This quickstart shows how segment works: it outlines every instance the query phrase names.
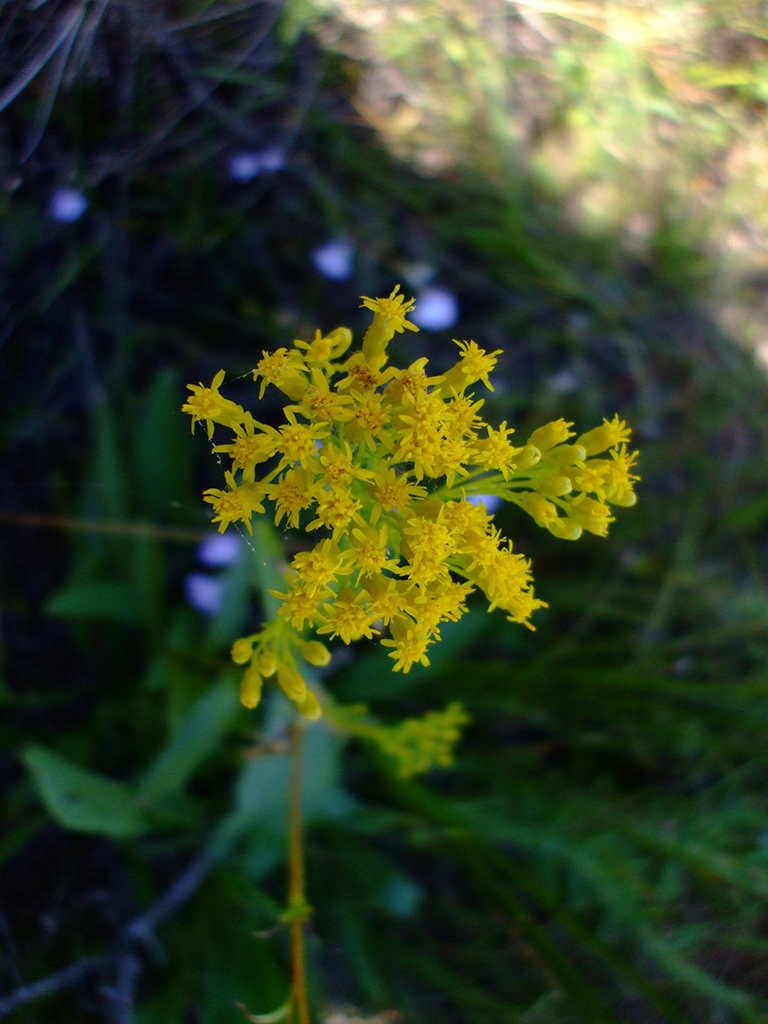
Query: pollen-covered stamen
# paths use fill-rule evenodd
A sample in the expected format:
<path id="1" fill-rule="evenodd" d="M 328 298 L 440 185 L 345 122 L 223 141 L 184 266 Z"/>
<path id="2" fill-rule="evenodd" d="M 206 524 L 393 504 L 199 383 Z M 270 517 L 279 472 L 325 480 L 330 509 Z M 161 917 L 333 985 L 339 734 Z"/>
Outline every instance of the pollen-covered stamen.
<path id="1" fill-rule="evenodd" d="M 352 552 L 341 552 L 336 544 L 331 539 L 325 539 L 317 544 L 311 551 L 301 552 L 294 557 L 291 566 L 305 583 L 309 593 L 314 593 L 342 575 L 351 573 Z"/>
<path id="2" fill-rule="evenodd" d="M 331 638 L 339 636 L 346 645 L 363 637 L 370 639 L 380 631 L 373 628 L 375 620 L 370 611 L 365 605 L 364 596 L 351 588 L 342 588 L 332 603 L 325 604 L 321 610 L 321 616 L 325 620 L 323 625 L 316 631 L 320 634 L 330 634 Z"/>
<path id="3" fill-rule="evenodd" d="M 381 641 L 382 646 L 392 647 L 391 657 L 395 659 L 394 671 L 402 671 L 407 674 L 414 663 L 420 663 L 425 666 L 429 666 L 429 660 L 426 656 L 426 652 L 431 642 L 427 629 L 419 623 L 407 616 L 399 616 L 394 618 L 390 627 L 391 639 L 386 639 Z"/>
<path id="4" fill-rule="evenodd" d="M 279 525 L 285 515 L 290 526 L 298 528 L 300 512 L 310 506 L 314 500 L 313 475 L 302 469 L 289 469 L 280 480 L 270 486 L 267 491 L 267 497 L 276 504 L 275 524 Z"/>
<path id="5" fill-rule="evenodd" d="M 299 463 L 304 468 L 317 451 L 317 442 L 328 436 L 329 430 L 325 427 L 295 422 L 295 415 L 288 410 L 285 414 L 291 417 L 291 421 L 280 428 L 280 440 L 278 450 L 284 455 L 283 464 Z"/>
<path id="6" fill-rule="evenodd" d="M 347 376 L 336 384 L 337 391 L 349 390 L 362 393 L 373 391 L 382 384 L 384 379 L 381 373 L 371 367 L 363 361 L 359 353 L 357 356 L 353 356 L 347 364 Z"/>
<path id="7" fill-rule="evenodd" d="M 406 300 L 404 295 L 398 294 L 400 286 L 398 284 L 391 293 L 389 297 L 374 299 L 364 296 L 361 306 L 372 310 L 377 316 L 382 318 L 386 326 L 394 332 L 402 333 L 404 329 L 419 331 L 417 326 L 405 320 L 406 316 L 412 311 L 415 305 L 415 299 Z"/>
<path id="8" fill-rule="evenodd" d="M 361 504 L 348 489 L 339 488 L 329 491 L 319 492 L 317 502 L 316 519 L 307 526 L 308 531 L 323 527 L 333 530 L 335 537 L 347 526 L 354 515 L 361 508 Z"/>
<path id="9" fill-rule="evenodd" d="M 319 605 L 325 600 L 331 592 L 328 588 L 310 588 L 301 578 L 285 574 L 289 585 L 287 592 L 270 591 L 271 595 L 277 597 L 284 602 L 278 612 L 279 616 L 289 621 L 295 629 L 301 630 L 308 626 L 313 626 L 318 610 Z"/>

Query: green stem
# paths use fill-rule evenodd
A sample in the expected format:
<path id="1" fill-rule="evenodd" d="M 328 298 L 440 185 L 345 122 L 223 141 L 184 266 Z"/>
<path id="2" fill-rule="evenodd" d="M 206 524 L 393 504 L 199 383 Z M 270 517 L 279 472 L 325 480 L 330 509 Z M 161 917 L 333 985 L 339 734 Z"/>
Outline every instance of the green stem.
<path id="1" fill-rule="evenodd" d="M 292 1006 L 297 1009 L 299 1024 L 310 1023 L 306 986 L 303 930 L 306 913 L 306 902 L 305 898 L 301 806 L 302 780 L 302 726 L 298 720 L 292 724 L 290 731 L 291 775 L 289 809 L 289 889 L 288 894 L 289 910 L 292 916 L 290 930 L 292 989 Z"/>

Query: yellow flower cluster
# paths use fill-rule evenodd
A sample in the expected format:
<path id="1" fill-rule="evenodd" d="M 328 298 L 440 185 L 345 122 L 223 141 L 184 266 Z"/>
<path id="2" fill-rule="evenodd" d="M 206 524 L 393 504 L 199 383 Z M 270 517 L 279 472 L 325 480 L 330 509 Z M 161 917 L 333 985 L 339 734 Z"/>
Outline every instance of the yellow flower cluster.
<path id="1" fill-rule="evenodd" d="M 194 384 L 183 410 L 206 425 L 210 439 L 216 424 L 229 429 L 231 438 L 213 449 L 232 460 L 222 488 L 204 492 L 221 532 L 231 523 L 242 523 L 250 533 L 252 516 L 271 505 L 276 521 L 321 537 L 292 560 L 277 621 L 233 645 L 233 660 L 248 666 L 242 685 L 242 701 L 251 708 L 258 702 L 263 678 L 274 677 L 303 714 L 316 718 L 321 708 L 296 667 L 295 649 L 311 664 L 324 664 L 330 656 L 321 642 L 303 640 L 305 629 L 346 643 L 390 632 L 380 643 L 391 650 L 395 670 L 408 671 L 414 663 L 428 664 L 427 649 L 440 638 L 440 624 L 458 619 L 466 610 L 466 598 L 477 588 L 485 594 L 490 609 L 503 608 L 510 620 L 530 626 L 530 615 L 545 604 L 534 596 L 529 562 L 504 538 L 478 496 L 492 493 L 519 506 L 556 537 L 575 541 L 584 530 L 603 536 L 612 520 L 610 505 L 634 505 L 635 457 L 626 447 L 631 432 L 617 416 L 577 438 L 563 418 L 537 429 L 521 447 L 513 444 L 505 421 L 497 429 L 482 421 L 472 387 L 479 383 L 492 390 L 490 378 L 500 352 L 487 352 L 471 341 L 460 341 L 458 362 L 443 375 L 428 377 L 425 357 L 404 368 L 388 366 L 387 346 L 395 333 L 417 328 L 405 318 L 414 305 L 395 289 L 388 298 L 362 300 L 374 315 L 359 352 L 348 355 L 352 337 L 346 327 L 264 354 L 252 374 L 260 383 L 260 399 L 270 384 L 288 397 L 282 426 L 267 426 L 220 393 L 225 371 L 217 373 L 210 387 Z"/>
<path id="2" fill-rule="evenodd" d="M 368 718 L 366 706 L 353 704 L 342 708 L 334 708 L 332 714 L 333 723 L 349 734 L 373 742 L 396 762 L 398 775 L 405 778 L 428 771 L 434 767 L 449 767 L 453 762 L 453 752 L 463 726 L 471 721 L 460 703 L 453 702 L 441 711 L 430 711 L 421 719 L 410 718 L 392 726 L 388 726 L 373 722 Z"/>

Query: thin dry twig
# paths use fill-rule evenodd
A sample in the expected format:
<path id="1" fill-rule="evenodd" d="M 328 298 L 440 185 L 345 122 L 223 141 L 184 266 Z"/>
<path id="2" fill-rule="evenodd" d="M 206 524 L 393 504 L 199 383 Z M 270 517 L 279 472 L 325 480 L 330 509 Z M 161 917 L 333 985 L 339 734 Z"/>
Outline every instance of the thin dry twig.
<path id="1" fill-rule="evenodd" d="M 187 867 L 158 901 L 127 924 L 118 935 L 111 951 L 82 959 L 47 977 L 16 989 L 0 1000 L 0 1019 L 19 1007 L 72 987 L 97 970 L 112 965 L 116 972 L 115 986 L 102 989 L 110 1010 L 112 1024 L 132 1024 L 135 1018 L 133 1005 L 135 986 L 142 969 L 142 963 L 135 947 L 158 948 L 159 944 L 154 932 L 156 927 L 175 913 L 192 895 L 207 876 L 217 858 L 217 850 L 208 846 Z"/>
<path id="2" fill-rule="evenodd" d="M 19 987 L 0 1001 L 0 1017 L 4 1017 L 18 1007 L 71 987 L 77 984 L 88 975 L 107 962 L 107 954 L 85 958 L 72 964 L 58 972 L 31 984 Z"/>
<path id="3" fill-rule="evenodd" d="M 150 523 L 138 523 L 103 520 L 91 520 L 36 514 L 15 513 L 0 511 L 0 520 L 20 526 L 102 533 L 118 535 L 150 537 L 159 539 L 184 543 L 198 543 L 210 537 L 210 531 L 158 526 Z"/>

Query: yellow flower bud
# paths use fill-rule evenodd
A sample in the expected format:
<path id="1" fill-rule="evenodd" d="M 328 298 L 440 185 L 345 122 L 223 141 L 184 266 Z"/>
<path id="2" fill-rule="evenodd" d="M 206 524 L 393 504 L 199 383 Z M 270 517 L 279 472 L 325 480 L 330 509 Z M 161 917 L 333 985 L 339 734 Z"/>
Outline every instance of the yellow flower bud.
<path id="1" fill-rule="evenodd" d="M 247 708 L 255 708 L 261 699 L 262 677 L 258 670 L 251 666 L 246 671 L 241 681 L 240 698 L 242 704 Z"/>
<path id="2" fill-rule="evenodd" d="M 612 421 L 604 420 L 602 425 L 583 434 L 578 438 L 577 443 L 585 448 L 589 457 L 598 454 L 609 448 L 617 446 L 623 442 L 628 441 L 631 435 L 631 430 L 627 427 L 626 422 L 619 419 L 617 413 Z"/>
<path id="3" fill-rule="evenodd" d="M 274 651 L 266 650 L 260 654 L 256 663 L 258 670 L 265 678 L 269 678 L 274 675 L 277 669 L 277 659 Z"/>
<path id="4" fill-rule="evenodd" d="M 316 696 L 311 690 L 307 690 L 303 700 L 296 702 L 296 708 L 303 716 L 310 720 L 315 720 L 320 717 L 322 712 L 320 705 Z"/>
<path id="5" fill-rule="evenodd" d="M 608 524 L 614 520 L 607 505 L 590 498 L 583 493 L 575 499 L 568 499 L 568 514 L 570 518 L 585 530 L 599 536 L 606 536 L 608 528 Z"/>
<path id="6" fill-rule="evenodd" d="M 583 461 L 587 455 L 586 450 L 583 446 L 576 444 L 562 444 L 553 448 L 546 453 L 544 457 L 547 462 L 550 462 L 562 467 L 568 467 L 573 466 L 577 463 Z"/>
<path id="7" fill-rule="evenodd" d="M 522 492 L 520 495 L 520 506 L 534 518 L 539 526 L 547 527 L 549 523 L 558 518 L 558 511 L 556 506 L 541 495 L 534 492 Z"/>
<path id="8" fill-rule="evenodd" d="M 558 497 L 569 493 L 572 489 L 572 483 L 570 477 L 563 475 L 553 475 L 535 481 L 535 485 L 540 493 L 549 497 Z"/>
<path id="9" fill-rule="evenodd" d="M 569 428 L 573 425 L 561 418 L 535 430 L 528 439 L 527 444 L 535 446 L 543 453 L 547 452 L 552 448 L 566 441 L 573 433 Z"/>
<path id="10" fill-rule="evenodd" d="M 304 699 L 307 692 L 306 683 L 298 671 L 292 666 L 281 664 L 277 670 L 277 676 L 279 684 L 290 699 L 298 703 Z"/>
<path id="11" fill-rule="evenodd" d="M 623 507 L 633 507 L 637 501 L 637 496 L 634 491 L 630 490 L 620 494 L 609 492 L 607 498 L 611 503 Z"/>
<path id="12" fill-rule="evenodd" d="M 232 646 L 230 654 L 232 660 L 235 664 L 242 665 L 247 663 L 251 658 L 253 651 L 253 641 L 248 638 L 241 638 L 236 640 Z"/>
<path id="13" fill-rule="evenodd" d="M 582 533 L 582 527 L 572 520 L 567 518 L 559 517 L 545 523 L 545 528 L 554 536 L 560 539 L 575 541 L 581 537 Z"/>
<path id="14" fill-rule="evenodd" d="M 541 451 L 531 444 L 527 444 L 515 455 L 514 460 L 515 466 L 518 471 L 523 471 L 530 468 L 538 463 L 541 459 Z"/>
<path id="15" fill-rule="evenodd" d="M 362 351 L 367 363 L 377 371 L 386 361 L 386 348 L 392 335 L 387 329 L 387 324 L 384 318 L 380 316 L 375 316 L 363 339 Z"/>
<path id="16" fill-rule="evenodd" d="M 317 666 L 325 666 L 331 661 L 331 653 L 320 641 L 309 641 L 302 647 L 302 652 L 303 656 L 308 663 Z"/>
<path id="17" fill-rule="evenodd" d="M 337 360 L 350 346 L 352 339 L 352 333 L 347 327 L 337 327 L 325 337 L 330 346 L 330 357 Z"/>

